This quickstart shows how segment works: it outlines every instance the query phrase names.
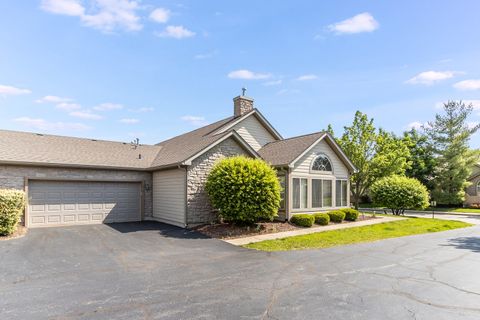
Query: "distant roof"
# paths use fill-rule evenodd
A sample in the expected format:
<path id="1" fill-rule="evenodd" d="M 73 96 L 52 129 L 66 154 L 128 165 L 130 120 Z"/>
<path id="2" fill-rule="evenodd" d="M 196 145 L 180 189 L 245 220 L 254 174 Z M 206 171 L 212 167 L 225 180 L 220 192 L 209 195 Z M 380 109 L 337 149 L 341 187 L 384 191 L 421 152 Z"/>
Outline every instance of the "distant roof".
<path id="1" fill-rule="evenodd" d="M 325 134 L 323 131 L 315 133 L 299 136 L 277 141 L 272 142 L 267 144 L 258 151 L 259 155 L 267 162 L 274 166 L 278 166 L 283 165 L 288 166 L 292 162 L 300 155 L 310 147 L 311 145 Z"/>
<path id="2" fill-rule="evenodd" d="M 4 130 L 0 130 L 0 162 L 5 163 L 9 163 L 72 166 L 101 167 L 133 169 L 139 169 L 148 168 L 160 149 L 158 146 L 146 145 L 139 145 L 136 149 L 128 143 L 71 137 Z"/>

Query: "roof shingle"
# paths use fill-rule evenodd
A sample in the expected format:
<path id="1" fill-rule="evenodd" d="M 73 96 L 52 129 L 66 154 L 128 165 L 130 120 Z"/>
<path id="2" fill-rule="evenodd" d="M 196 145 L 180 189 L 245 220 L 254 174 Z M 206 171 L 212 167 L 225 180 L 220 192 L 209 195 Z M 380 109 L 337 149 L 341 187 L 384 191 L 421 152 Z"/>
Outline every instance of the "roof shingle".
<path id="1" fill-rule="evenodd" d="M 274 166 L 278 166 L 283 165 L 287 166 L 313 144 L 317 140 L 325 134 L 324 132 L 318 132 L 310 134 L 294 137 L 269 143 L 267 144 L 258 151 L 259 155 L 267 162 Z"/>

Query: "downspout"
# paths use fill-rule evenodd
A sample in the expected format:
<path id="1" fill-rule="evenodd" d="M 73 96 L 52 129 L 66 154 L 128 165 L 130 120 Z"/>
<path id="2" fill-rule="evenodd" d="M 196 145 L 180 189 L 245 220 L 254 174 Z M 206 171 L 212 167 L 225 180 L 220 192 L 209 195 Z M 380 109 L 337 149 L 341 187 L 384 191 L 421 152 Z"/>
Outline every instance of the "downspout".
<path id="1" fill-rule="evenodd" d="M 184 227 L 186 230 L 187 226 L 187 222 L 188 206 L 187 208 L 188 200 L 188 166 L 184 166 L 178 165 L 178 166 L 179 169 L 183 168 L 185 172 L 184 184 L 185 188 L 184 210 Z"/>

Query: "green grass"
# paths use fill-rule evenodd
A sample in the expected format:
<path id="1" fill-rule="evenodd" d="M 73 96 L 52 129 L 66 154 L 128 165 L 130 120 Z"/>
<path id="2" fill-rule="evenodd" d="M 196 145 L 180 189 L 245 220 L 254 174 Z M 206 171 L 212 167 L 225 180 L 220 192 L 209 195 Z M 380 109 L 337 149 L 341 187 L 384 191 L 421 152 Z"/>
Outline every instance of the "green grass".
<path id="1" fill-rule="evenodd" d="M 408 219 L 383 223 L 374 225 L 335 230 L 274 240 L 269 240 L 246 245 L 243 247 L 266 251 L 280 251 L 319 248 L 324 248 L 363 242 L 367 242 L 390 238 L 419 234 L 443 231 L 471 226 L 471 224 L 458 221 L 421 218 L 410 218 Z"/>
<path id="2" fill-rule="evenodd" d="M 480 208 L 472 208 L 454 207 L 450 208 L 438 207 L 434 207 L 436 208 L 429 207 L 429 208 L 422 210 L 425 211 L 434 211 L 442 212 L 463 213 L 479 213 L 480 215 Z M 371 203 L 367 203 L 363 204 L 360 204 L 359 207 L 362 208 L 369 208 L 382 209 L 384 208 L 377 207 L 375 206 Z"/>

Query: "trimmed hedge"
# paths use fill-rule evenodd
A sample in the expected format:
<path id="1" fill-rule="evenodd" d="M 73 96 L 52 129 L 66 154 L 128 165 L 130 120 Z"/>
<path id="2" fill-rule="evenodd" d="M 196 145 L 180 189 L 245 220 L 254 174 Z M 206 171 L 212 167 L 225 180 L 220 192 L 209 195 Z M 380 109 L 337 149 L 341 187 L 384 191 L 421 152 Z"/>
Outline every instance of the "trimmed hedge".
<path id="1" fill-rule="evenodd" d="M 315 221 L 315 219 L 314 215 L 308 214 L 296 214 L 291 217 L 290 222 L 298 226 L 307 227 L 311 227 Z"/>
<path id="2" fill-rule="evenodd" d="M 377 206 L 389 208 L 393 214 L 398 215 L 403 214 L 405 209 L 424 209 L 429 206 L 429 196 L 427 188 L 419 181 L 417 179 L 393 175 L 378 180 L 371 186 L 370 190 L 374 204 Z"/>
<path id="3" fill-rule="evenodd" d="M 0 236 L 7 236 L 11 234 L 16 231 L 18 222 L 20 221 L 21 216 L 23 212 L 25 201 L 25 195 L 23 191 L 14 190 L 10 189 L 0 189 Z"/>
<path id="4" fill-rule="evenodd" d="M 328 225 L 330 221 L 330 216 L 326 213 L 316 213 L 315 215 L 314 213 L 315 223 L 315 224 L 322 225 Z"/>
<path id="5" fill-rule="evenodd" d="M 345 214 L 343 211 L 339 210 L 335 210 L 327 213 L 329 215 L 330 219 L 330 221 L 337 223 L 341 223 L 345 218 Z"/>
<path id="6" fill-rule="evenodd" d="M 278 210 L 280 206 L 280 193 L 281 187 L 275 170 L 263 160 L 257 159 L 253 159 L 242 156 L 237 156 L 223 159 L 217 162 L 213 167 L 207 178 L 206 189 L 213 207 L 219 210 L 219 214 L 225 221 L 243 224 L 252 224 L 260 220 L 273 220 L 277 215 Z"/>
<path id="7" fill-rule="evenodd" d="M 345 213 L 345 217 L 344 220 L 349 221 L 355 221 L 358 219 L 360 212 L 356 210 L 351 208 L 345 208 L 340 210 Z"/>

